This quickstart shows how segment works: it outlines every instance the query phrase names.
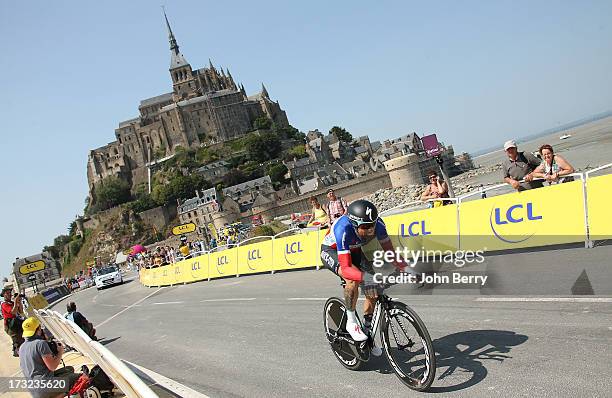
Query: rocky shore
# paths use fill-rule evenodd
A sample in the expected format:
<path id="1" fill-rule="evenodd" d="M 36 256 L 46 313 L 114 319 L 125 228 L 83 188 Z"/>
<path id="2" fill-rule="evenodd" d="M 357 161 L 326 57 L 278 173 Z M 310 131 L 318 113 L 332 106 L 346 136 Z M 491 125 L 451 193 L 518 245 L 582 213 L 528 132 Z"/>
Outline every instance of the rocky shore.
<path id="1" fill-rule="evenodd" d="M 380 212 L 384 211 L 403 204 L 419 201 L 420 196 L 427 186 L 423 184 L 416 184 L 402 187 L 394 188 L 381 189 L 366 197 L 364 199 L 368 200 L 375 204 Z M 473 191 L 477 190 L 482 187 L 486 187 L 499 184 L 499 182 L 495 183 L 488 183 L 472 185 L 466 182 L 475 177 L 501 171 L 501 164 L 496 164 L 488 167 L 480 167 L 451 178 L 452 186 L 454 190 L 455 196 L 460 196 Z"/>

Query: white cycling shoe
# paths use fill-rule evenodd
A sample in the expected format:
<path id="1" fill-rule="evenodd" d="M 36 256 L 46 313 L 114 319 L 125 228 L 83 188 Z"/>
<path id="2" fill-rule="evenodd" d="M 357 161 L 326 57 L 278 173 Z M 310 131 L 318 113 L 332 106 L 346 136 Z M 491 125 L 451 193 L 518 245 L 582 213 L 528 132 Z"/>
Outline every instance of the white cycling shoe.
<path id="1" fill-rule="evenodd" d="M 346 328 L 350 335 L 352 339 L 359 342 L 367 340 L 367 335 L 362 331 L 361 326 L 356 323 L 351 322 L 347 322 L 346 324 Z"/>

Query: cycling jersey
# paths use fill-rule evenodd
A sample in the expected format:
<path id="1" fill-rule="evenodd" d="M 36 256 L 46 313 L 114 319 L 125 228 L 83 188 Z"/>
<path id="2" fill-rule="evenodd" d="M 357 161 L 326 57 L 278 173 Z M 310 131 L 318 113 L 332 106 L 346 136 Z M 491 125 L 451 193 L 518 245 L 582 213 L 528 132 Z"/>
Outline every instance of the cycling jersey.
<path id="1" fill-rule="evenodd" d="M 361 268 L 360 270 L 362 246 L 368 243 L 362 240 L 358 235 L 356 229 L 350 221 L 347 215 L 343 215 L 335 222 L 325 236 L 322 245 L 322 257 L 323 261 L 334 273 L 338 274 L 338 268 L 342 269 L 342 275 L 345 279 L 357 281 L 362 281 L 363 277 Z M 377 219 L 375 226 L 375 235 L 383 247 L 390 245 L 390 240 L 384 223 L 381 219 Z M 337 253 L 337 263 L 334 256 L 325 255 L 331 251 Z"/>

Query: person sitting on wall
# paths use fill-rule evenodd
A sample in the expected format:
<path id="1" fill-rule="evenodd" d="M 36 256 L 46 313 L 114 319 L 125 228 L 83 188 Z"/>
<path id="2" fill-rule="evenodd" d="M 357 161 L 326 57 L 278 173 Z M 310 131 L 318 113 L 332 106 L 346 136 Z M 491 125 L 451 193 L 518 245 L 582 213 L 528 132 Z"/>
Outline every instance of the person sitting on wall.
<path id="1" fill-rule="evenodd" d="M 313 226 L 317 226 L 323 228 L 328 227 L 329 221 L 328 215 L 324 208 L 321 205 L 316 197 L 312 196 L 309 200 L 309 202 L 312 207 L 312 214 L 307 224 L 309 227 Z"/>
<path id="2" fill-rule="evenodd" d="M 533 176 L 537 178 L 544 178 L 549 184 L 558 183 L 569 182 L 572 177 L 563 177 L 575 172 L 575 168 L 561 156 L 555 154 L 551 145 L 545 144 L 540 147 L 539 152 L 543 160 L 541 164 L 533 171 Z"/>
<path id="3" fill-rule="evenodd" d="M 96 330 L 91 322 L 88 321 L 77 309 L 75 302 L 69 302 L 67 305 L 67 313 L 63 316 L 67 319 L 72 321 L 76 324 L 93 340 L 97 341 L 97 337 L 95 336 Z"/>
<path id="4" fill-rule="evenodd" d="M 528 152 L 519 152 L 515 141 L 511 140 L 504 143 L 504 149 L 507 155 L 502 167 L 504 181 L 509 184 L 518 191 L 522 191 L 532 189 L 539 188 L 543 186 L 541 181 L 534 181 L 534 177 L 533 171 L 540 165 L 540 161 L 532 154 Z"/>
<path id="5" fill-rule="evenodd" d="M 440 178 L 435 170 L 430 170 L 427 175 L 428 175 L 429 184 L 421 196 L 421 201 L 426 201 L 432 199 L 445 198 L 449 198 L 448 191 L 448 185 L 445 181 L 440 179 Z M 434 201 L 432 207 L 437 207 L 445 204 L 445 201 Z"/>

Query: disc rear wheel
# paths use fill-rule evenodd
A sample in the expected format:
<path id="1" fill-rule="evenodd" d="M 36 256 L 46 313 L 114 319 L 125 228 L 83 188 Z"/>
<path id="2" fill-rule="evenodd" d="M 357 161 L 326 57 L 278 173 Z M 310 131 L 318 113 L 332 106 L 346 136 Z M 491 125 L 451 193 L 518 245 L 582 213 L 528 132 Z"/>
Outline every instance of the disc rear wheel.
<path id="1" fill-rule="evenodd" d="M 341 299 L 332 297 L 328 299 L 324 307 L 324 325 L 327 339 L 335 356 L 343 366 L 351 370 L 357 370 L 361 368 L 364 363 L 357 356 L 353 354 L 353 349 L 350 343 L 343 339 L 347 337 L 350 341 L 350 336 L 345 328 L 346 322 L 345 305 Z"/>

